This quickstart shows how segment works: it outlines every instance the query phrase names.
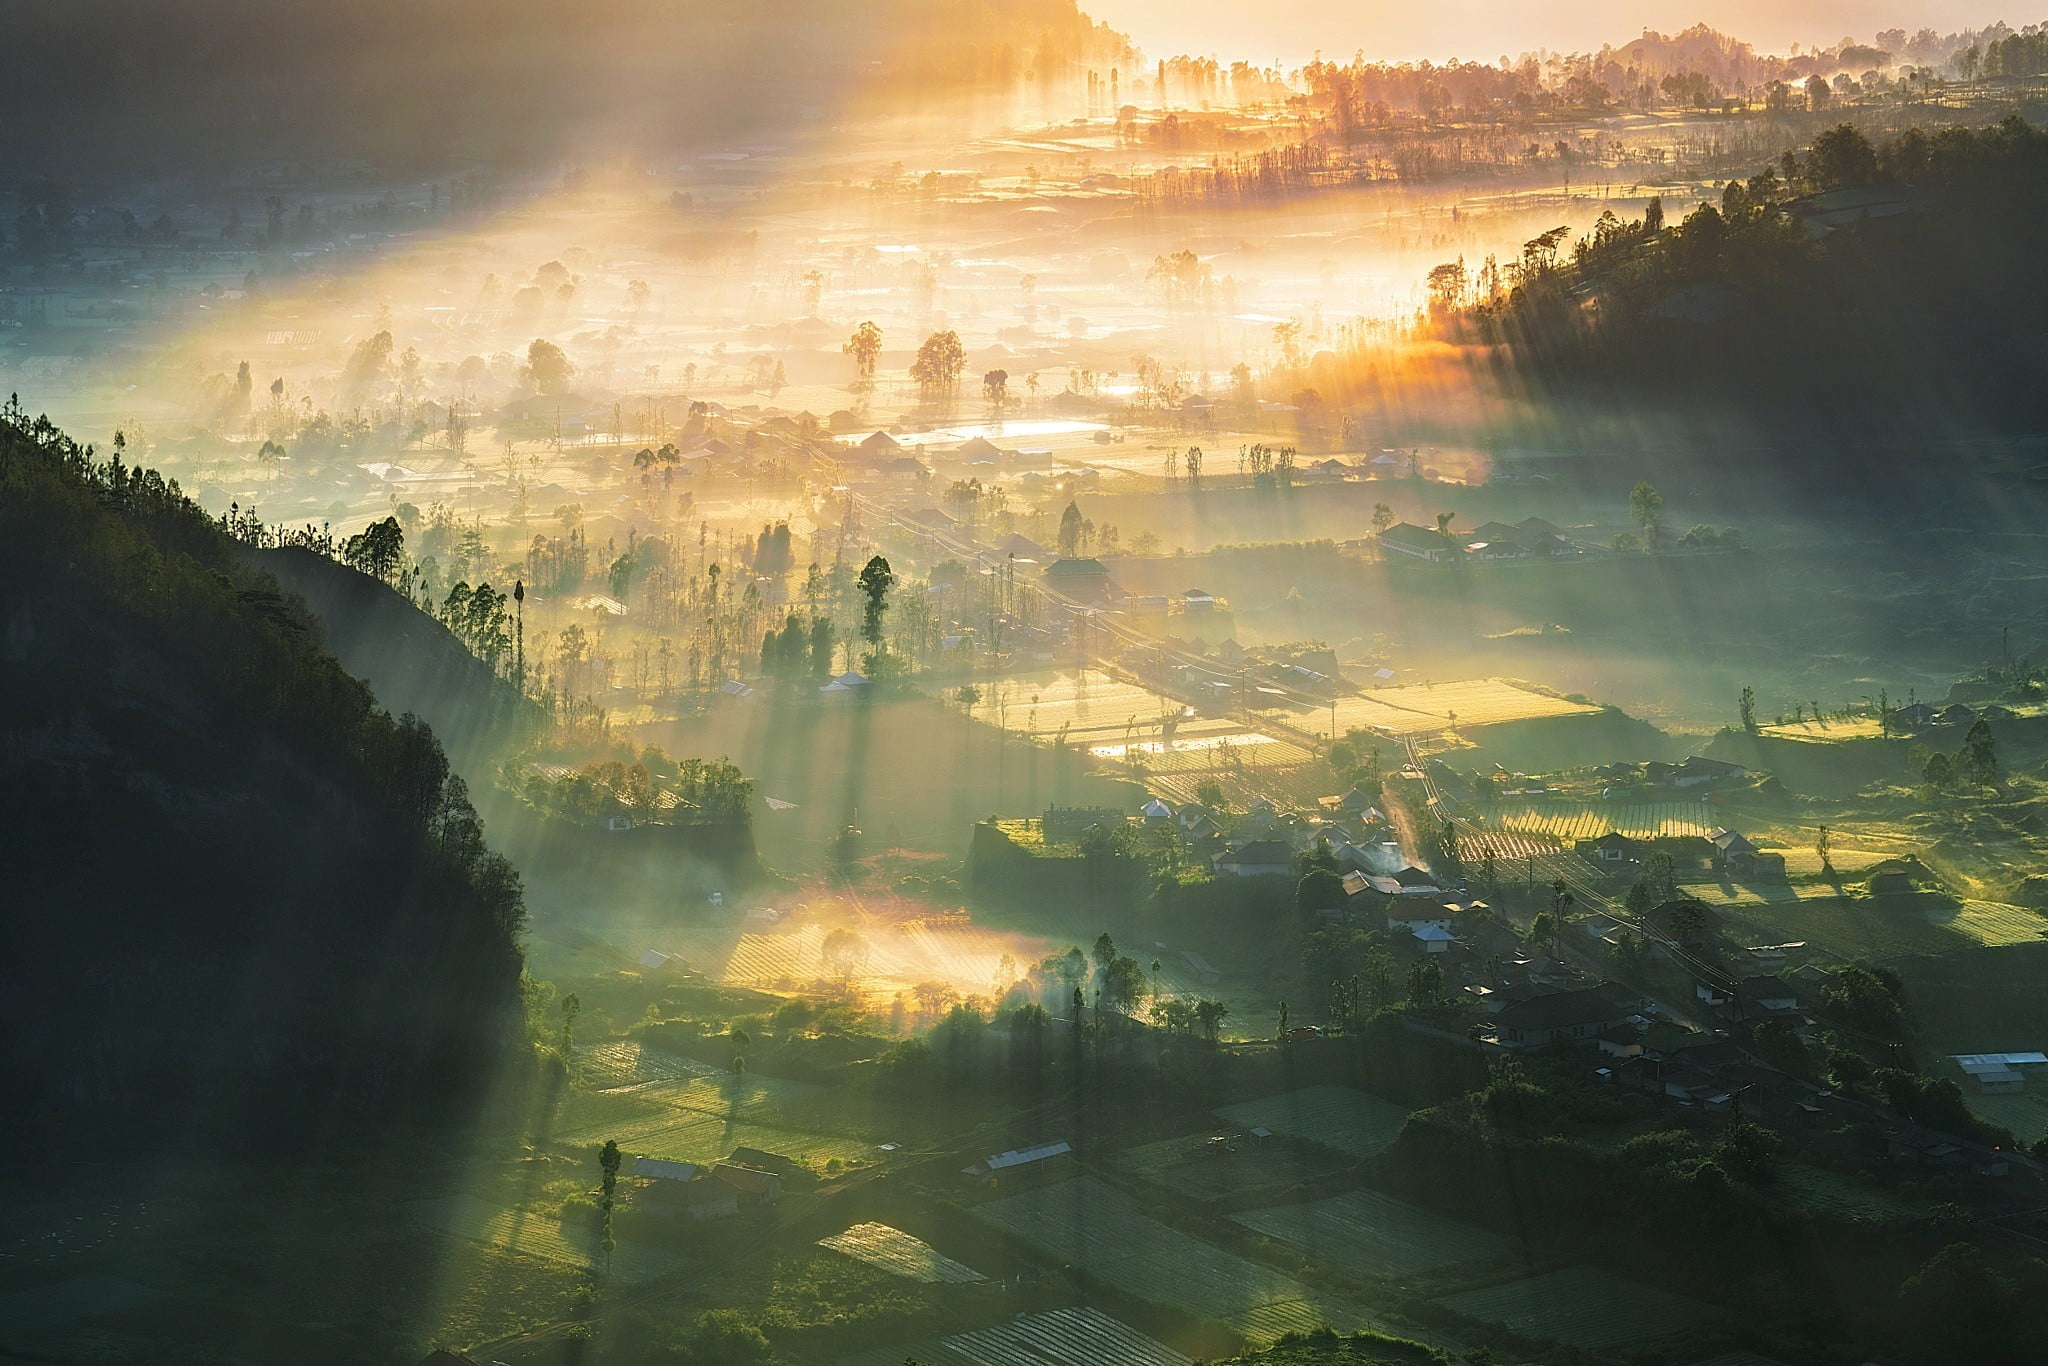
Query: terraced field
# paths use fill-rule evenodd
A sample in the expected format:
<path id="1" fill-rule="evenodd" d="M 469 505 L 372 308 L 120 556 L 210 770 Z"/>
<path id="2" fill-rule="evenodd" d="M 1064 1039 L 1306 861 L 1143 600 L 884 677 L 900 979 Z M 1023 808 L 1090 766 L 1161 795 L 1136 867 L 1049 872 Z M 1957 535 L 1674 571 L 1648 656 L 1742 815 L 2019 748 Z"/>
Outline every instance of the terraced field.
<path id="1" fill-rule="evenodd" d="M 1637 839 L 1686 836 L 1709 836 L 1717 826 L 1717 819 L 1705 804 L 1696 800 L 1641 803 L 1597 803 L 1562 801 L 1505 802 L 1488 815 L 1485 825 L 1498 830 L 1548 837 L 1569 846 L 1575 840 L 1597 838 L 1612 831 Z"/>
<path id="2" fill-rule="evenodd" d="M 1440 1298 L 1434 1303 L 1474 1319 L 1502 1325 L 1521 1336 L 1558 1342 L 1584 1351 L 1600 1352 L 1697 1328 L 1717 1317 L 1718 1311 L 1694 1300 L 1635 1282 L 1596 1267 L 1578 1266 L 1538 1276 Z"/>
<path id="3" fill-rule="evenodd" d="M 853 984 L 868 995 L 889 995 L 926 982 L 944 982 L 962 995 L 995 993 L 1004 957 L 1016 965 L 1031 963 L 1053 950 L 1050 940 L 989 928 L 961 915 L 857 916 L 846 922 L 859 929 L 866 944 L 866 958 L 852 975 Z M 711 929 L 674 933 L 659 943 L 663 951 L 678 954 L 727 985 L 774 991 L 796 991 L 837 976 L 837 970 L 826 963 L 823 948 L 831 926 L 817 919 L 792 919 L 787 923 L 763 921 L 729 929 Z"/>
<path id="4" fill-rule="evenodd" d="M 1334 720 L 1340 731 L 1359 727 L 1394 736 L 1430 733 L 1456 726 L 1461 729 L 1515 721 L 1598 713 L 1598 707 L 1540 693 L 1503 679 L 1484 679 L 1374 690 L 1335 701 Z M 1331 710 L 1325 707 L 1321 714 L 1328 719 Z"/>
<path id="5" fill-rule="evenodd" d="M 1321 1297 L 1289 1277 L 1212 1246 L 1146 1215 L 1131 1198 L 1091 1177 L 1083 1176 L 978 1206 L 975 1216 L 1020 1238 L 1062 1263 L 1077 1265 L 1130 1294 L 1207 1317 L 1263 1323 L 1259 1312 L 1290 1304 L 1300 1307 L 1266 1315 L 1287 1322 L 1281 1333 L 1312 1325 L 1310 1318 L 1346 1332 L 1368 1324 L 1355 1307 Z"/>
<path id="6" fill-rule="evenodd" d="M 1312 1203 L 1277 1207 L 1234 1215 L 1235 1222 L 1308 1253 L 1320 1263 L 1364 1275 L 1385 1276 L 1432 1271 L 1455 1265 L 1492 1260 L 1507 1255 L 1508 1243 L 1491 1233 L 1437 1215 L 1373 1191 L 1361 1189 Z"/>
<path id="7" fill-rule="evenodd" d="M 1945 918 L 1938 913 L 1932 914 L 1930 918 L 1986 946 L 1998 946 L 2038 942 L 2048 935 L 2048 917 L 2025 908 L 1987 901 L 1965 900 L 1952 918 Z"/>
<path id="8" fill-rule="evenodd" d="M 819 1240 L 819 1245 L 838 1251 L 898 1276 L 926 1283 L 962 1284 L 984 1280 L 984 1276 L 971 1268 L 941 1255 L 920 1239 L 885 1224 L 869 1222 L 853 1226 L 841 1233 Z"/>
<path id="9" fill-rule="evenodd" d="M 899 1348 L 883 1349 L 842 1359 L 837 1366 L 900 1366 L 906 1359 L 937 1366 L 1048 1366 L 1052 1363 L 1086 1363 L 1090 1366 L 1191 1366 L 1190 1359 L 1098 1310 L 1087 1307 L 1072 1307 L 1022 1315 L 993 1327 Z"/>
<path id="10" fill-rule="evenodd" d="M 1407 1111 L 1379 1098 L 1343 1087 L 1317 1086 L 1259 1100 L 1240 1103 L 1217 1110 L 1217 1116 L 1245 1130 L 1259 1128 L 1310 1140 L 1362 1158 L 1374 1155 L 1390 1145 L 1407 1119 Z"/>

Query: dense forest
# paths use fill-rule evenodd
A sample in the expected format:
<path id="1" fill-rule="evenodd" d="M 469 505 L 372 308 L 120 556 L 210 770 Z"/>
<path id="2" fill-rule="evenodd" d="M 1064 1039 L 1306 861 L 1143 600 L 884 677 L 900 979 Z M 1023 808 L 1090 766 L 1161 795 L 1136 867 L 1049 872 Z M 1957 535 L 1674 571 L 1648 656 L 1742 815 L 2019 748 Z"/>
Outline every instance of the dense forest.
<path id="1" fill-rule="evenodd" d="M 0 756 L 1 885 L 22 912 L 5 919 L 0 978 L 16 1028 L 5 1066 L 5 1142 L 45 1146 L 59 1132 L 124 1149 L 222 1138 L 296 1151 L 395 1120 L 447 1120 L 518 1053 L 523 906 L 518 873 L 485 845 L 481 824 L 431 730 L 414 716 L 393 717 L 321 647 L 314 617 L 248 563 L 230 534 L 157 474 L 96 453 L 11 406 L 0 423 Z"/>
<path id="2" fill-rule="evenodd" d="M 1456 340 L 1484 343 L 1506 380 L 1537 393 L 1710 402 L 1833 429 L 2037 425 L 2043 414 L 2037 301 L 2048 277 L 2038 246 L 2039 225 L 2048 206 L 2048 134 L 2014 117 L 1989 128 L 1906 133 L 1875 145 L 1847 124 L 1818 136 L 1808 151 L 1724 187 L 1718 204 L 1702 203 L 1677 224 L 1665 224 L 1660 205 L 1632 223 L 1608 214 L 1569 251 L 1562 228 L 1529 241 L 1518 262 L 1487 265 L 1469 279 L 1463 262 L 1439 268 L 1431 280 L 1437 326 Z"/>

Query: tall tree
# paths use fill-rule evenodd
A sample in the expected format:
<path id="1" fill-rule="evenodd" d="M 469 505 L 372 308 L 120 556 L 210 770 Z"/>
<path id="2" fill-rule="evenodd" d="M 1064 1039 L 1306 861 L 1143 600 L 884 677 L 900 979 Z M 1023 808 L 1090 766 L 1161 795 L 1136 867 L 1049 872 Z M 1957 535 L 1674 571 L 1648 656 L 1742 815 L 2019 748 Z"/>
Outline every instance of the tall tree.
<path id="1" fill-rule="evenodd" d="M 859 325 L 846 343 L 842 347 L 842 351 L 852 359 L 855 372 L 854 382 L 850 387 L 855 394 L 866 395 L 873 391 L 883 335 L 881 329 L 872 321 L 864 321 Z"/>
<path id="2" fill-rule="evenodd" d="M 870 559 L 861 571 L 857 582 L 864 599 L 862 635 L 873 651 L 880 653 L 883 645 L 882 628 L 883 619 L 888 607 L 888 595 L 895 581 L 895 576 L 887 559 L 879 554 Z"/>

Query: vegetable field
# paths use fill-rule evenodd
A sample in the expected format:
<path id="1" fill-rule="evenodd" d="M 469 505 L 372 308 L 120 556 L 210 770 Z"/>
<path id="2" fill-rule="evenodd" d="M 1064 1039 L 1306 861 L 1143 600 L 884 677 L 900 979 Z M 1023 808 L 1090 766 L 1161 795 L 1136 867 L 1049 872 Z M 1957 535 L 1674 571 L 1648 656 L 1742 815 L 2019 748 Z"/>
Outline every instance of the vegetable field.
<path id="1" fill-rule="evenodd" d="M 941 1255 L 920 1239 L 885 1224 L 871 1222 L 856 1225 L 839 1234 L 818 1240 L 819 1245 L 832 1249 L 901 1277 L 928 1283 L 963 1284 L 985 1279 L 980 1272 Z"/>
<path id="2" fill-rule="evenodd" d="M 1340 732 L 1358 727 L 1396 736 L 1437 732 L 1456 725 L 1459 729 L 1541 718 L 1596 714 L 1600 708 L 1540 693 L 1500 678 L 1375 690 L 1335 700 L 1334 718 Z"/>
<path id="3" fill-rule="evenodd" d="M 992 1327 L 932 1341 L 863 1353 L 840 1362 L 838 1366 L 899 1366 L 907 1359 L 935 1366 L 1046 1366 L 1050 1363 L 1087 1363 L 1091 1366 L 1191 1366 L 1188 1358 L 1094 1308 L 1071 1307 L 1022 1315 Z"/>
<path id="4" fill-rule="evenodd" d="M 1645 803 L 1595 803 L 1560 801 L 1504 802 L 1491 814 L 1486 824 L 1504 831 L 1551 837 L 1567 845 L 1578 839 L 1593 839 L 1612 831 L 1636 839 L 1710 835 L 1718 824 L 1709 806 L 1694 800 Z"/>
<path id="5" fill-rule="evenodd" d="M 1318 1086 L 1218 1109 L 1218 1116 L 1246 1130 L 1261 1128 L 1312 1141 L 1361 1157 L 1373 1156 L 1391 1144 L 1407 1119 L 1407 1112 L 1385 1100 L 1339 1086 Z"/>
<path id="6" fill-rule="evenodd" d="M 1598 1267 L 1580 1266 L 1441 1298 L 1434 1303 L 1469 1317 L 1501 1325 L 1522 1336 L 1559 1342 L 1585 1351 L 1599 1352 L 1696 1328 L 1716 1317 L 1717 1310 L 1688 1298 L 1628 1280 Z"/>
<path id="7" fill-rule="evenodd" d="M 1361 1189 L 1320 1201 L 1248 1212 L 1234 1216 L 1237 1223 L 1308 1253 L 1320 1263 L 1361 1274 L 1380 1276 L 1426 1272 L 1459 1264 L 1492 1260 L 1506 1254 L 1508 1245 L 1495 1235 L 1437 1215 L 1373 1191 Z"/>
<path id="8" fill-rule="evenodd" d="M 975 1211 L 980 1218 L 1023 1239 L 1052 1258 L 1081 1267 L 1130 1294 L 1208 1317 L 1235 1319 L 1262 1308 L 1294 1302 L 1315 1306 L 1332 1326 L 1347 1330 L 1364 1322 L 1354 1309 L 1340 1304 L 1323 1305 L 1308 1289 L 1285 1275 L 1214 1247 L 1144 1214 L 1132 1199 L 1092 1178 L 1084 1176 L 984 1204 Z M 1303 1313 L 1289 1312 L 1290 1327 L 1299 1327 Z"/>

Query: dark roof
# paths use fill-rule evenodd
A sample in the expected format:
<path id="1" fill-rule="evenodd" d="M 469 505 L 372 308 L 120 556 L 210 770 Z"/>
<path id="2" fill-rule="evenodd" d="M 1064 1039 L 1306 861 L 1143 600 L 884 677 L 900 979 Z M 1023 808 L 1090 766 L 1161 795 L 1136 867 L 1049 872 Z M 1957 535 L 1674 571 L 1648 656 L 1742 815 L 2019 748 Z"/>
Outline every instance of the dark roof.
<path id="1" fill-rule="evenodd" d="M 1442 551 L 1446 552 L 1457 549 L 1456 543 L 1434 529 L 1404 522 L 1388 528 L 1379 534 L 1379 539 L 1384 542 L 1408 546 L 1420 550 Z"/>
<path id="2" fill-rule="evenodd" d="M 1108 569 L 1096 558 L 1070 558 L 1062 558 L 1046 568 L 1045 573 L 1046 577 L 1074 578 L 1085 577 L 1108 577 Z"/>
<path id="3" fill-rule="evenodd" d="M 1502 1027 L 1529 1030 L 1548 1030 L 1583 1025 L 1610 1024 L 1625 1019 L 1635 1012 L 1638 1003 L 1623 997 L 1623 988 L 1611 983 L 1601 983 L 1590 987 L 1554 992 L 1509 1005 L 1495 1017 Z"/>
<path id="4" fill-rule="evenodd" d="M 798 1164 L 789 1157 L 749 1147 L 735 1147 L 726 1160 L 739 1166 L 786 1176 L 798 1169 Z"/>
<path id="5" fill-rule="evenodd" d="M 1274 840 L 1251 841 L 1222 857 L 1219 861 L 1247 866 L 1274 864 L 1292 865 L 1293 852 L 1288 844 Z"/>
<path id="6" fill-rule="evenodd" d="M 1603 849 L 1608 848 L 1633 849 L 1638 847 L 1637 842 L 1617 832 L 1611 831 L 1597 838 L 1580 841 L 1580 844 L 1590 847 Z"/>
<path id="7" fill-rule="evenodd" d="M 774 1173 L 731 1164 L 719 1164 L 712 1169 L 710 1176 L 748 1194 L 768 1194 L 779 1183 L 780 1177 Z"/>
<path id="8" fill-rule="evenodd" d="M 1428 887 L 1436 885 L 1433 875 L 1412 865 L 1408 865 L 1399 870 L 1394 877 L 1404 887 Z"/>

